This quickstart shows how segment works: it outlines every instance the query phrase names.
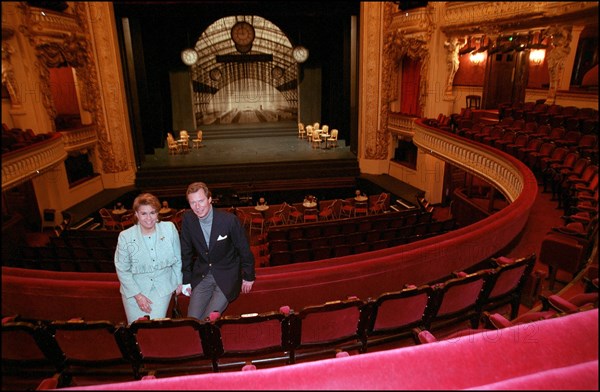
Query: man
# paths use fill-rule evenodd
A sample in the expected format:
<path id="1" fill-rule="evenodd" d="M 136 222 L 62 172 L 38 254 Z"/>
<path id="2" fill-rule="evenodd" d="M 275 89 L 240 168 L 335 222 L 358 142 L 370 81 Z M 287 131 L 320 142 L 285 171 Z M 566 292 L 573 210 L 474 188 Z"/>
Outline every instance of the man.
<path id="1" fill-rule="evenodd" d="M 224 211 L 213 209 L 211 193 L 206 184 L 198 181 L 188 186 L 186 194 L 191 210 L 184 213 L 182 221 L 181 239 L 182 266 L 184 290 L 190 297 L 188 316 L 204 320 L 214 311 L 221 313 L 227 308 L 228 304 L 237 298 L 240 293 L 250 293 L 255 279 L 254 258 L 244 229 L 236 216 Z M 191 287 L 184 286 L 189 283 Z"/>

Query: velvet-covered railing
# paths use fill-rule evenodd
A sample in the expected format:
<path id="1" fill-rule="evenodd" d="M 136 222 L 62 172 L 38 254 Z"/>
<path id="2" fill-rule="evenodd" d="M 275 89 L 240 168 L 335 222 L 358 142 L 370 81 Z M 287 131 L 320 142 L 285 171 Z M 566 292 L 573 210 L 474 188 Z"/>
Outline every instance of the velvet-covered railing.
<path id="1" fill-rule="evenodd" d="M 294 309 L 352 296 L 363 298 L 375 297 L 384 292 L 400 290 L 405 284 L 419 284 L 433 281 L 448 275 L 453 271 L 465 269 L 500 252 L 521 232 L 525 225 L 538 191 L 537 182 L 532 172 L 522 163 L 510 155 L 476 142 L 461 139 L 450 133 L 427 126 L 418 120 L 415 126 L 415 144 L 451 163 L 462 167 L 496 185 L 511 202 L 507 207 L 476 223 L 445 234 L 400 246 L 366 253 L 304 263 L 258 269 L 256 282 L 251 293 L 242 295 L 230 305 L 224 314 L 236 314 L 271 311 L 287 305 Z M 2 272 L 2 314 L 19 314 L 24 317 L 60 319 L 83 316 L 78 312 L 84 308 L 86 315 L 98 315 L 93 319 L 107 319 L 115 322 L 124 321 L 111 317 L 123 313 L 122 309 L 101 309 L 108 305 L 122 307 L 115 273 L 113 282 L 92 281 L 82 276 L 87 281 L 77 284 L 50 278 L 21 277 Z M 187 297 L 183 297 L 181 305 L 185 313 L 187 306 Z M 49 309 L 61 312 L 49 318 Z M 93 300 L 90 295 L 98 295 L 103 299 Z"/>

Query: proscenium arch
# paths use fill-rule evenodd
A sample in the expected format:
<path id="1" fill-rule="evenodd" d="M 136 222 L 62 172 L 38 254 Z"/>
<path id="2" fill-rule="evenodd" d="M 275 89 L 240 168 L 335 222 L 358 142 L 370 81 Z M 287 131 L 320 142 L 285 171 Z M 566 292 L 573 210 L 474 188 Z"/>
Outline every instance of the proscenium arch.
<path id="1" fill-rule="evenodd" d="M 292 45 L 289 39 L 281 29 L 267 19 L 255 15 L 227 16 L 214 22 L 202 33 L 195 43 L 194 48 L 199 53 L 199 61 L 190 67 L 194 100 L 194 114 L 201 124 L 206 113 L 215 111 L 215 97 L 233 94 L 232 99 L 219 105 L 223 112 L 231 109 L 232 105 L 243 104 L 244 97 L 249 97 L 246 103 L 257 103 L 256 95 L 259 95 L 270 103 L 274 102 L 278 109 L 297 120 L 298 92 L 298 66 L 292 56 Z M 231 29 L 238 21 L 246 21 L 254 27 L 255 37 L 250 50 L 240 54 L 231 38 Z M 258 85 L 259 93 L 255 90 L 248 92 L 249 88 L 256 89 Z"/>

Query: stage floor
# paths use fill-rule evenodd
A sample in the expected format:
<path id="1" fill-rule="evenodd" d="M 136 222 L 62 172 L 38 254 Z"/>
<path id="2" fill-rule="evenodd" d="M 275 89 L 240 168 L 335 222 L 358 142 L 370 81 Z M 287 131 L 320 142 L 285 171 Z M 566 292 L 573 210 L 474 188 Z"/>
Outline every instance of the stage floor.
<path id="1" fill-rule="evenodd" d="M 345 145 L 345 140 L 338 140 L 338 147 L 326 149 L 322 148 L 312 148 L 312 144 L 305 139 L 300 139 L 296 136 L 275 136 L 271 137 L 257 137 L 247 138 L 206 140 L 202 143 L 205 147 L 197 148 L 190 148 L 190 153 L 170 155 L 167 148 L 155 149 L 155 153 L 151 155 L 145 155 L 145 161 L 140 164 L 142 169 L 173 167 L 224 165 L 233 165 L 251 163 L 264 163 L 298 161 L 308 161 L 350 159 L 356 159 L 356 155 L 350 151 L 350 147 Z"/>

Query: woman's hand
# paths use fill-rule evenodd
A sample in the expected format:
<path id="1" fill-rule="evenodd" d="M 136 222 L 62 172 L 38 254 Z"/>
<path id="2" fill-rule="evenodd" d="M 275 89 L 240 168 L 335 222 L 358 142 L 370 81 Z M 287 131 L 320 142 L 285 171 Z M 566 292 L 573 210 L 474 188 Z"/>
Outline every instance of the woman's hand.
<path id="1" fill-rule="evenodd" d="M 184 285 L 180 284 L 179 284 L 176 289 L 175 291 L 176 295 L 178 295 L 182 293 L 182 286 Z"/>
<path id="2" fill-rule="evenodd" d="M 149 314 L 152 310 L 151 306 L 152 302 L 151 300 L 141 293 L 138 294 L 134 296 L 139 308 L 144 312 Z"/>

